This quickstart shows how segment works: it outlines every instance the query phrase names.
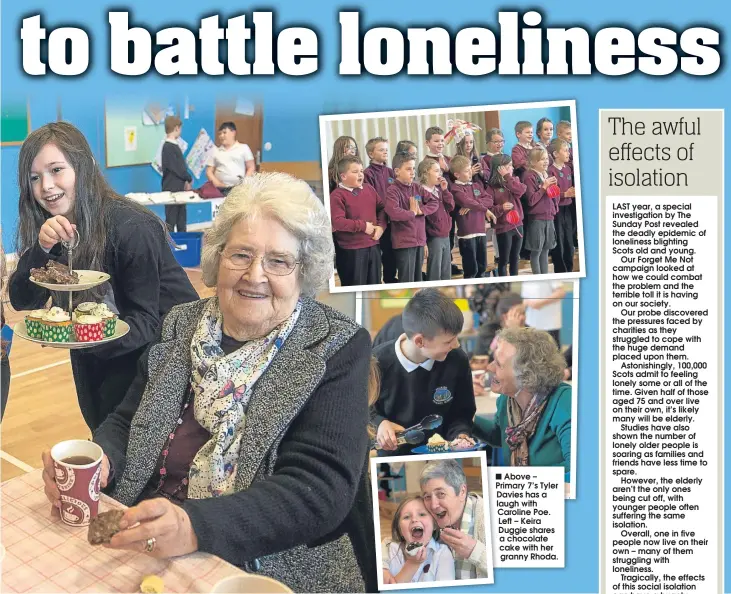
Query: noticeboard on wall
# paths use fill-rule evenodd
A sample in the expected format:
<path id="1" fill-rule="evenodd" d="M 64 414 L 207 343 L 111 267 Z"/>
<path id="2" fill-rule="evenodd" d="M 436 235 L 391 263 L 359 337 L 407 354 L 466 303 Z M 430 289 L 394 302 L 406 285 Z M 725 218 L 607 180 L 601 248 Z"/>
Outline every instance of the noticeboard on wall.
<path id="1" fill-rule="evenodd" d="M 3 102 L 1 110 L 0 135 L 2 145 L 5 146 L 21 145 L 30 132 L 31 127 L 29 106 L 27 102 Z"/>

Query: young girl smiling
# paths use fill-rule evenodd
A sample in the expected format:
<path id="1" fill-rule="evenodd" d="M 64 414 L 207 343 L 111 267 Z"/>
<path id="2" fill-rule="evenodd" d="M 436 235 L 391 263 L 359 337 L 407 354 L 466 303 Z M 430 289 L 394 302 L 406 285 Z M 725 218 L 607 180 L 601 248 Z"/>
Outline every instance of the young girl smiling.
<path id="1" fill-rule="evenodd" d="M 455 580 L 454 558 L 449 547 L 436 541 L 437 530 L 433 519 L 419 496 L 412 496 L 403 500 L 398 507 L 392 522 L 392 538 L 390 542 L 385 543 L 383 563 L 384 583 L 412 583 Z"/>
<path id="2" fill-rule="evenodd" d="M 77 232 L 80 240 L 74 252 L 73 268 L 108 272 L 110 281 L 91 290 L 73 293 L 74 302 L 102 301 L 131 327 L 127 335 L 108 344 L 71 352 L 71 362 L 81 411 L 92 432 L 120 403 L 136 375 L 138 358 L 158 332 L 161 319 L 175 305 L 196 300 L 198 296 L 184 271 L 174 258 L 163 222 L 149 210 L 117 194 L 108 184 L 95 161 L 88 142 L 78 129 L 66 122 L 54 122 L 37 129 L 28 136 L 20 150 L 18 175 L 20 194 L 16 249 L 20 259 L 9 283 L 10 302 L 17 311 L 44 308 L 51 296 L 55 305 L 68 308 L 68 293 L 52 292 L 29 281 L 30 269 L 43 266 L 50 260 L 67 264 L 67 252 L 61 243 L 73 241 Z"/>

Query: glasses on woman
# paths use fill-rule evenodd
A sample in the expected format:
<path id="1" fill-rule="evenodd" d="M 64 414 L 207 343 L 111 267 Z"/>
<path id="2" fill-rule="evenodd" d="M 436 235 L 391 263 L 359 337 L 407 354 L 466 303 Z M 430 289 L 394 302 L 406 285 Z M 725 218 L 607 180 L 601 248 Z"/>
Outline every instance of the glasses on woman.
<path id="1" fill-rule="evenodd" d="M 295 257 L 288 254 L 266 254 L 262 256 L 256 256 L 250 252 L 245 250 L 228 248 L 221 251 L 224 266 L 232 270 L 244 271 L 249 269 L 255 260 L 261 260 L 264 272 L 277 276 L 285 276 L 291 274 L 300 261 L 296 260 Z"/>

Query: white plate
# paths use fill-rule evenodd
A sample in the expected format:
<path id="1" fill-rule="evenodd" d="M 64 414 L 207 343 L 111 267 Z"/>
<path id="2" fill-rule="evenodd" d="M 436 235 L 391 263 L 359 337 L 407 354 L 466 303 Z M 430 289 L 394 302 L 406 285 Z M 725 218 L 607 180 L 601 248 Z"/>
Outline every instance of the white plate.
<path id="1" fill-rule="evenodd" d="M 34 283 L 50 290 L 59 291 L 81 291 L 90 289 L 103 283 L 110 279 L 110 275 L 106 273 L 98 271 L 78 270 L 73 271 L 78 274 L 79 279 L 79 283 L 75 284 L 59 284 L 36 281 L 31 275 L 30 280 Z"/>
<path id="2" fill-rule="evenodd" d="M 112 337 L 106 337 L 99 341 L 89 342 L 55 342 L 45 341 L 41 339 L 32 338 L 28 336 L 25 321 L 17 322 L 13 327 L 14 334 L 26 340 L 49 347 L 69 350 L 76 349 L 83 349 L 90 348 L 116 340 L 126 335 L 129 331 L 129 324 L 117 318 L 115 333 Z"/>

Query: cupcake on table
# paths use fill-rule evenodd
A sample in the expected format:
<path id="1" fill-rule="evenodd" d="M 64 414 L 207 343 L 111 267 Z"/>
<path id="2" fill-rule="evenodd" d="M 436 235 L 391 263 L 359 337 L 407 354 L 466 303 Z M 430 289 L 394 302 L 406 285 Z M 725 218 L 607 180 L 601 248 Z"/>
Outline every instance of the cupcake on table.
<path id="1" fill-rule="evenodd" d="M 51 307 L 45 314 L 42 323 L 42 340 L 49 342 L 69 342 L 71 334 L 72 324 L 69 313 L 58 307 Z"/>

